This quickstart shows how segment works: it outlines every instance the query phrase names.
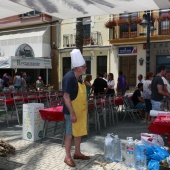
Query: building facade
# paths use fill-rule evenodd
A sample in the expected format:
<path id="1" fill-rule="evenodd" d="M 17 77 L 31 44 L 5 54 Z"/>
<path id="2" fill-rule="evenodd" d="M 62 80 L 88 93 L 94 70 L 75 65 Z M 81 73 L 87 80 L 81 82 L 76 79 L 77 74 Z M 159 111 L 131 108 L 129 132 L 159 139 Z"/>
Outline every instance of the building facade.
<path id="1" fill-rule="evenodd" d="M 46 84 L 49 83 L 55 86 L 56 89 L 61 89 L 62 85 L 62 78 L 67 71 L 71 69 L 71 61 L 70 52 L 75 48 L 76 28 L 77 19 L 58 20 L 50 16 L 36 11 L 33 11 L 26 14 L 15 16 L 0 20 L 0 61 L 1 75 L 5 71 L 13 75 L 16 70 L 21 71 L 25 71 L 36 79 L 38 75 L 42 76 Z M 86 61 L 87 67 L 86 74 L 91 74 L 94 80 L 99 72 L 102 73 L 113 73 L 115 82 L 117 82 L 118 74 L 119 70 L 122 70 L 127 79 L 130 86 L 136 86 L 138 74 L 146 75 L 146 29 L 140 26 L 144 12 L 138 12 L 132 13 L 113 15 L 91 16 L 82 19 L 83 35 L 83 55 Z M 169 22 L 170 18 L 169 10 L 162 10 L 158 11 L 150 11 L 150 19 L 156 29 L 150 33 L 150 71 L 156 73 L 156 69 L 158 65 L 163 64 L 170 70 L 169 62 L 170 32 Z"/>
<path id="2" fill-rule="evenodd" d="M 51 25 L 52 17 L 41 13 L 36 11 L 33 11 L 26 14 L 11 17 L 0 20 L 0 63 L 1 75 L 6 72 L 12 77 L 16 71 L 20 73 L 25 72 L 30 78 L 30 82 L 32 85 L 36 81 L 38 76 L 41 75 L 43 79 L 45 84 L 48 84 L 51 80 L 51 67 L 52 69 L 51 60 Z"/>
<path id="3" fill-rule="evenodd" d="M 142 20 L 144 12 L 136 12 L 138 13 L 125 14 L 121 14 L 113 16 L 108 15 L 98 16 L 92 16 L 87 18 L 83 18 L 83 34 L 84 38 L 83 43 L 83 55 L 86 61 L 87 67 L 86 74 L 92 74 L 93 80 L 96 78 L 98 72 L 102 73 L 106 72 L 108 73 L 110 72 L 114 74 L 114 79 L 117 83 L 118 73 L 120 69 L 126 76 L 130 86 L 136 86 L 138 74 L 142 74 L 145 78 L 146 72 L 146 28 L 143 28 L 140 24 Z M 153 25 L 154 22 L 154 29 L 150 31 L 150 59 L 149 68 L 155 75 L 157 66 L 161 64 L 165 64 L 170 71 L 168 51 L 170 38 L 169 33 L 170 33 L 169 22 L 170 15 L 169 14 L 169 10 L 161 10 L 159 11 L 150 11 L 150 20 Z M 60 89 L 63 75 L 71 68 L 71 62 L 70 53 L 73 48 L 75 48 L 76 24 L 76 18 L 71 20 L 63 20 L 61 23 L 61 27 L 59 57 L 59 85 Z"/>

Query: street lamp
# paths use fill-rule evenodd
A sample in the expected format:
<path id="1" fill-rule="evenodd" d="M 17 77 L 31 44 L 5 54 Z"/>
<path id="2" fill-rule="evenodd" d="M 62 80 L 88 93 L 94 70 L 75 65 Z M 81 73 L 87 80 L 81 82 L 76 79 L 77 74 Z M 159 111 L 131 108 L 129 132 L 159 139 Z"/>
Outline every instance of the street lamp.
<path id="1" fill-rule="evenodd" d="M 146 72 L 149 72 L 150 68 L 150 30 L 151 26 L 150 17 L 150 11 L 147 11 L 147 13 L 143 15 L 143 19 L 141 23 L 139 24 L 142 26 L 147 29 L 146 40 Z"/>
<path id="2" fill-rule="evenodd" d="M 143 15 L 143 19 L 141 23 L 139 24 L 142 26 L 147 29 L 146 40 L 146 72 L 149 72 L 150 70 L 150 32 L 156 30 L 155 26 L 154 28 L 154 23 L 153 19 L 151 22 L 150 15 L 150 11 L 147 11 L 147 13 Z"/>

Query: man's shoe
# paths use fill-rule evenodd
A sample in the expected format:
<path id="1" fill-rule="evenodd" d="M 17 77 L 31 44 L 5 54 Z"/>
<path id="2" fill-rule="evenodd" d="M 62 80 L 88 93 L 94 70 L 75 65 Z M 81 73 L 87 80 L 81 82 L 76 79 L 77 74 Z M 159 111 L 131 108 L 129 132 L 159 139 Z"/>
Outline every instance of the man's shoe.
<path id="1" fill-rule="evenodd" d="M 88 160 L 91 158 L 88 156 L 82 155 L 78 155 L 74 154 L 73 158 L 75 159 Z"/>
<path id="2" fill-rule="evenodd" d="M 75 167 L 76 166 L 75 162 L 71 159 L 67 160 L 65 157 L 64 161 L 67 165 L 71 167 Z"/>

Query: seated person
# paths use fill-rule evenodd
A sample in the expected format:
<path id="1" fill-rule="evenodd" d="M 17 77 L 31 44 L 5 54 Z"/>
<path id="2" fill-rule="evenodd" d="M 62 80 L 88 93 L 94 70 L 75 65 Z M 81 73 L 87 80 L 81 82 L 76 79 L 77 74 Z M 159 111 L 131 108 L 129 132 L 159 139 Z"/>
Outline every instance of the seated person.
<path id="1" fill-rule="evenodd" d="M 139 83 L 138 85 L 138 89 L 136 89 L 132 96 L 132 100 L 135 106 L 135 108 L 138 108 L 146 110 L 145 101 L 141 96 L 141 91 L 143 91 L 143 83 Z"/>

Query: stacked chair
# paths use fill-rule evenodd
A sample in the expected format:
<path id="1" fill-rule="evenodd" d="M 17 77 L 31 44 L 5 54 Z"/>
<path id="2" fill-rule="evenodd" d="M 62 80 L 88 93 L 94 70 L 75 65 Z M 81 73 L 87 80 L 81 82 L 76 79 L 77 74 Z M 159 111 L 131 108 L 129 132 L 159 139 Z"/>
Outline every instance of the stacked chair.
<path id="1" fill-rule="evenodd" d="M 5 118 L 7 123 L 7 126 L 9 126 L 8 117 L 8 113 L 6 104 L 5 99 L 5 95 L 2 93 L 0 93 L 0 116 L 4 114 L 5 114 Z"/>
<path id="2" fill-rule="evenodd" d="M 15 107 L 16 115 L 17 113 L 18 124 L 21 125 L 21 120 L 20 120 L 22 116 L 23 110 L 23 106 L 24 102 L 23 93 L 13 93 L 13 95 Z"/>

